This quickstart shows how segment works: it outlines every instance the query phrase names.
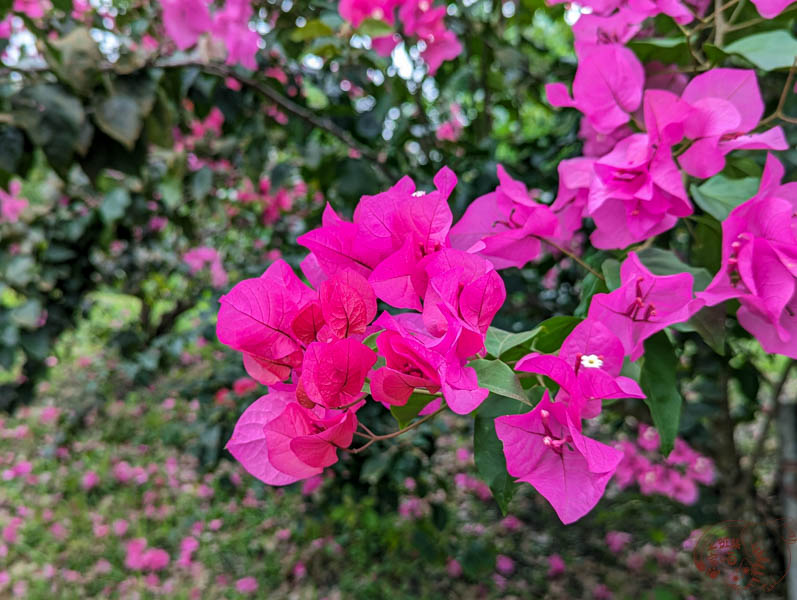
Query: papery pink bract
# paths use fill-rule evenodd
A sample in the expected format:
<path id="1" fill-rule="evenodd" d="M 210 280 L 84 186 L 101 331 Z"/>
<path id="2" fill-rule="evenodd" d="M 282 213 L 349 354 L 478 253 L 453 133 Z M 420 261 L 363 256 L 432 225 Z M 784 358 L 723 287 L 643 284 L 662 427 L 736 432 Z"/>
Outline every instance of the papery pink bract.
<path id="1" fill-rule="evenodd" d="M 596 161 L 594 167 L 595 173 L 590 190 L 587 210 L 597 226 L 590 239 L 595 246 L 602 249 L 623 248 L 672 228 L 679 218 L 690 214 L 694 211 L 686 193 L 681 176 L 667 147 L 657 147 L 647 134 L 634 134 L 618 143 L 612 152 Z"/>
<path id="2" fill-rule="evenodd" d="M 460 221 L 451 229 L 450 236 L 452 247 L 467 251 L 479 244 L 478 253 L 492 262 L 496 269 L 512 267 L 522 267 L 539 256 L 541 249 L 540 237 L 556 237 L 558 233 L 558 221 L 548 206 L 538 203 L 523 183 L 510 177 L 502 165 L 497 166 L 499 185 L 494 192 L 478 198 L 471 203 Z"/>
<path id="3" fill-rule="evenodd" d="M 737 314 L 740 324 L 757 338 L 767 352 L 778 353 L 797 359 L 797 222 L 796 211 L 797 183 L 780 184 L 785 170 L 773 156 L 769 154 L 758 194 L 733 210 L 723 222 L 722 259 L 720 269 L 709 286 L 698 295 L 709 305 L 715 305 L 728 299 L 738 298 L 742 305 Z"/>
<path id="4" fill-rule="evenodd" d="M 321 311 L 325 321 L 335 336 L 343 338 L 358 334 L 364 333 L 368 324 L 375 318 L 377 310 L 376 297 L 372 288 L 365 278 L 352 270 L 346 270 L 337 273 L 322 283 L 319 289 L 319 298 Z"/>
<path id="5" fill-rule="evenodd" d="M 693 276 L 689 273 L 660 276 L 654 275 L 643 265 L 635 253 L 631 252 L 621 266 L 621 287 L 609 293 L 597 294 L 593 296 L 588 314 L 588 320 L 596 320 L 603 324 L 621 340 L 626 354 L 634 361 L 642 355 L 644 340 L 667 326 L 688 321 L 704 304 L 703 300 L 693 298 Z"/>
<path id="6" fill-rule="evenodd" d="M 793 0 L 752 0 L 753 3 L 761 16 L 767 19 L 771 19 L 778 16 L 781 13 L 789 6 L 793 3 Z"/>
<path id="7" fill-rule="evenodd" d="M 573 83 L 573 98 L 569 96 L 566 85 L 559 83 L 545 85 L 548 101 L 554 106 L 575 108 L 584 114 L 596 131 L 607 134 L 629 121 L 629 115 L 638 109 L 641 103 L 644 72 L 642 65 L 630 49 L 618 44 L 591 46 L 585 56 L 580 57 L 578 68 Z"/>
<path id="8" fill-rule="evenodd" d="M 594 176 L 594 159 L 586 158 L 575 158 L 560 162 L 558 166 L 559 180 L 558 196 L 550 207 L 559 220 L 561 238 L 569 241 L 581 226 L 588 200 L 589 192 Z"/>
<path id="9" fill-rule="evenodd" d="M 362 388 L 368 373 L 377 360 L 377 354 L 355 339 L 340 339 L 328 343 L 313 342 L 306 350 L 302 367 L 301 384 L 304 393 L 313 402 L 329 408 L 336 408 L 350 404 L 362 396 Z"/>
<path id="10" fill-rule="evenodd" d="M 558 420 L 546 391 L 542 399 L 532 411 L 526 414 L 501 416 L 495 419 L 496 434 L 503 444 L 508 473 L 519 480 L 531 484 L 552 506 L 563 523 L 568 524 L 576 521 L 592 510 L 602 496 L 609 481 L 623 456 L 622 452 L 582 435 L 566 414 L 564 423 Z"/>
<path id="11" fill-rule="evenodd" d="M 686 136 L 694 141 L 677 160 L 687 173 L 702 178 L 710 177 L 722 170 L 725 164 L 725 155 L 735 149 L 762 149 L 785 150 L 788 146 L 781 128 L 776 127 L 760 134 L 744 135 L 756 128 L 763 114 L 764 106 L 754 70 L 716 68 L 693 78 L 683 91 L 682 99 L 693 107 L 694 115 L 687 121 Z"/>
<path id="12" fill-rule="evenodd" d="M 274 389 L 251 404 L 243 413 L 236 424 L 232 435 L 226 446 L 227 449 L 240 464 L 253 476 L 269 485 L 285 485 L 296 481 L 300 478 L 282 472 L 273 467 L 268 458 L 265 427 L 269 422 L 279 417 L 288 405 L 295 400 L 295 394 L 289 391 Z"/>
<path id="13" fill-rule="evenodd" d="M 532 353 L 519 360 L 515 368 L 519 371 L 538 373 L 549 377 L 560 386 L 553 405 L 558 419 L 565 422 L 565 412 L 580 431 L 582 418 L 594 418 L 601 412 L 601 400 L 624 398 L 645 398 L 644 394 L 635 381 L 619 375 L 623 360 L 623 346 L 619 339 L 601 323 L 593 320 L 585 320 L 578 325 L 564 341 L 557 356 Z"/>
<path id="14" fill-rule="evenodd" d="M 200 35 L 211 31 L 212 23 L 207 0 L 163 0 L 161 4 L 163 8 L 163 22 L 166 33 L 175 43 L 180 50 L 185 50 L 196 44 Z"/>
<path id="15" fill-rule="evenodd" d="M 18 221 L 21 214 L 25 211 L 28 206 L 28 200 L 19 196 L 22 187 L 18 181 L 12 181 L 9 185 L 9 193 L 0 188 L 0 223 L 5 222 L 13 223 Z"/>

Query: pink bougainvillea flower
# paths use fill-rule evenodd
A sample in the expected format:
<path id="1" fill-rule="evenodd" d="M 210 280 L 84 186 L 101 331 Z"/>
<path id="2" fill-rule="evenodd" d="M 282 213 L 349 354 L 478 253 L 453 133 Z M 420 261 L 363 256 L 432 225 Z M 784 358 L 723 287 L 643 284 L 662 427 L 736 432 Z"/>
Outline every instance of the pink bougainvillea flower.
<path id="1" fill-rule="evenodd" d="M 227 64 L 240 64 L 245 67 L 253 70 L 257 69 L 257 63 L 255 57 L 259 47 L 260 35 L 248 26 L 253 13 L 251 3 L 247 0 L 226 0 L 222 8 L 213 15 L 212 31 L 215 38 L 223 40 L 227 48 Z"/>
<path id="2" fill-rule="evenodd" d="M 643 353 L 643 341 L 667 326 L 687 321 L 706 303 L 702 300 L 693 298 L 693 276 L 689 273 L 660 276 L 654 275 L 643 265 L 635 253 L 631 252 L 621 266 L 621 286 L 613 292 L 593 295 L 587 319 L 597 321 L 604 325 L 620 339 L 626 355 L 636 361 Z"/>
<path id="3" fill-rule="evenodd" d="M 208 2 L 204 0 L 163 0 L 161 4 L 163 8 L 163 22 L 166 33 L 175 43 L 179 49 L 185 50 L 194 45 L 202 34 L 210 32 L 212 26 L 212 22 L 208 7 Z"/>
<path id="4" fill-rule="evenodd" d="M 376 297 L 371 286 L 363 276 L 352 270 L 347 270 L 338 272 L 320 285 L 319 292 L 319 300 L 321 312 L 325 322 L 336 337 L 342 338 L 364 333 L 368 324 L 375 318 L 377 310 Z"/>
<path id="5" fill-rule="evenodd" d="M 456 177 L 450 169 L 444 167 L 434 178 L 436 189 L 430 193 L 416 192 L 414 182 L 406 176 L 387 191 L 373 196 L 363 196 L 355 210 L 352 224 L 340 219 L 329 206 L 325 210 L 321 227 L 299 237 L 298 242 L 311 250 L 320 269 L 328 277 L 342 270 L 350 269 L 369 279 L 377 297 L 398 308 L 420 309 L 420 290 L 415 290 L 411 280 L 418 261 L 423 257 L 448 245 L 448 235 L 453 219 L 447 200 L 456 183 Z"/>
<path id="6" fill-rule="evenodd" d="M 303 284 L 284 261 L 279 260 L 272 264 L 260 278 L 248 279 L 240 282 L 227 294 L 220 298 L 220 307 L 217 324 L 217 336 L 221 342 L 243 353 L 245 367 L 250 376 L 264 385 L 269 385 L 288 378 L 291 369 L 300 366 L 302 357 L 301 344 L 293 333 L 292 324 L 302 306 L 315 300 L 317 294 Z"/>
<path id="7" fill-rule="evenodd" d="M 468 356 L 480 352 L 483 347 L 484 336 L 493 318 L 505 301 L 506 291 L 502 280 L 490 262 L 480 256 L 453 249 L 445 249 L 424 258 L 414 283 L 416 290 L 424 290 L 423 320 L 429 332 L 436 337 L 441 337 L 456 329 L 458 337 L 458 351 L 461 356 Z"/>
<path id="8" fill-rule="evenodd" d="M 47 11 L 53 8 L 49 1 L 45 0 L 14 0 L 12 7 L 13 12 L 20 12 L 32 19 L 37 19 L 43 17 Z"/>
<path id="9" fill-rule="evenodd" d="M 243 377 L 236 380 L 233 384 L 233 390 L 237 395 L 241 396 L 245 395 L 254 390 L 258 388 L 257 382 L 252 379 L 248 377 Z"/>
<path id="10" fill-rule="evenodd" d="M 793 3 L 793 0 L 752 0 L 758 11 L 761 16 L 767 19 L 771 19 L 777 16 Z"/>
<path id="11" fill-rule="evenodd" d="M 622 125 L 616 128 L 609 133 L 601 133 L 595 129 L 587 118 L 582 118 L 580 122 L 579 136 L 584 142 L 582 153 L 584 157 L 599 157 L 605 155 L 613 149 L 617 142 L 631 135 L 634 131 L 627 125 Z"/>
<path id="12" fill-rule="evenodd" d="M 750 200 L 735 208 L 723 222 L 723 243 L 721 267 L 712 282 L 699 296 L 709 305 L 715 305 L 731 298 L 738 298 L 741 303 L 737 316 L 741 325 L 756 337 L 768 353 L 779 353 L 797 359 L 797 216 L 797 183 L 780 184 L 784 173 L 783 165 L 769 154 L 758 193 Z"/>
<path id="13" fill-rule="evenodd" d="M 479 247 L 478 253 L 492 262 L 495 268 L 522 267 L 539 256 L 541 249 L 540 237 L 556 237 L 558 233 L 558 222 L 550 207 L 538 203 L 523 183 L 510 177 L 502 166 L 498 164 L 497 171 L 500 184 L 494 192 L 478 198 L 470 205 L 461 219 L 450 231 L 451 246 L 463 250 Z"/>
<path id="14" fill-rule="evenodd" d="M 622 366 L 624 353 L 622 344 L 618 338 L 600 322 L 588 319 L 579 324 L 564 341 L 557 356 L 532 353 L 519 360 L 515 370 L 537 373 L 547 376 L 560 386 L 554 402 L 557 417 L 564 423 L 566 410 L 574 425 L 580 429 L 582 418 L 593 418 L 601 412 L 601 400 L 621 398 L 645 398 L 644 394 L 634 380 L 619 375 Z"/>
<path id="15" fill-rule="evenodd" d="M 444 30 L 439 34 L 424 40 L 426 44 L 426 48 L 421 52 L 421 56 L 428 66 L 430 75 L 434 75 L 443 62 L 455 59 L 462 51 L 463 47 L 459 40 L 453 32 L 449 30 Z"/>
<path id="16" fill-rule="evenodd" d="M 559 181 L 558 194 L 550 208 L 559 220 L 560 228 L 560 238 L 566 242 L 571 240 L 576 231 L 581 227 L 588 200 L 589 192 L 594 176 L 594 159 L 581 157 L 562 161 L 558 164 Z"/>
<path id="17" fill-rule="evenodd" d="M 226 447 L 236 460 L 253 476 L 269 485 L 285 485 L 297 481 L 300 477 L 289 475 L 275 468 L 269 461 L 266 440 L 265 426 L 282 414 L 288 404 L 295 401 L 295 393 L 289 389 L 282 389 L 273 388 L 267 395 L 263 396 L 251 404 L 243 413 L 236 424 L 232 435 Z"/>
<path id="18" fill-rule="evenodd" d="M 302 479 L 318 474 L 325 468 L 337 462 L 337 449 L 351 446 L 354 432 L 357 426 L 356 410 L 359 406 L 343 411 L 329 410 L 317 405 L 312 409 L 308 409 L 295 402 L 287 405 L 281 415 L 264 426 L 269 463 L 284 473 Z"/>
<path id="19" fill-rule="evenodd" d="M 9 183 L 9 190 L 7 193 L 0 187 L 0 223 L 4 222 L 9 222 L 13 223 L 18 221 L 20 216 L 28 206 L 28 200 L 19 196 L 21 189 L 21 183 L 15 180 Z"/>
<path id="20" fill-rule="evenodd" d="M 610 153 L 596 161 L 594 165 L 595 176 L 590 189 L 588 201 L 588 214 L 594 219 L 597 229 L 591 236 L 592 244 L 601 249 L 623 248 L 672 228 L 679 218 L 690 214 L 694 211 L 686 193 L 681 175 L 674 162 L 669 148 L 663 145 L 657 146 L 648 134 L 634 134 L 619 142 Z"/>
<path id="21" fill-rule="evenodd" d="M 369 348 L 356 340 L 350 338 L 333 341 L 329 343 L 315 342 L 309 345 L 305 353 L 297 396 L 300 403 L 312 406 L 314 402 L 331 409 L 351 404 L 362 396 L 362 388 L 368 373 L 377 360 L 377 355 Z"/>
<path id="22" fill-rule="evenodd" d="M 364 20 L 369 19 L 383 21 L 391 25 L 395 22 L 394 12 L 396 7 L 400 5 L 399 0 L 340 0 L 338 6 L 338 10 L 342 18 L 351 23 L 354 28 L 359 27 Z"/>
<path id="23" fill-rule="evenodd" d="M 571 98 L 565 85 L 561 83 L 547 84 L 546 89 L 548 100 L 553 106 L 575 108 L 582 112 L 596 131 L 607 134 L 629 121 L 629 115 L 638 109 L 641 103 L 644 78 L 644 68 L 631 50 L 619 44 L 603 44 L 590 47 L 589 52 L 580 58 L 573 84 L 573 97 Z"/>
<path id="24" fill-rule="evenodd" d="M 294 386 L 277 386 L 249 407 L 239 419 L 227 448 L 250 474 L 270 485 L 285 485 L 320 473 L 323 469 L 337 461 L 336 450 L 350 446 L 357 424 L 355 412 L 359 406 L 345 411 L 329 410 L 317 405 L 313 410 L 302 407 L 296 401 L 296 391 Z"/>
<path id="25" fill-rule="evenodd" d="M 779 126 L 758 134 L 747 134 L 758 126 L 764 111 L 764 107 L 755 72 L 751 70 L 716 68 L 693 78 L 683 91 L 682 99 L 693 107 L 693 114 L 686 124 L 686 137 L 694 141 L 677 160 L 686 172 L 700 178 L 709 177 L 721 171 L 725 164 L 725 155 L 736 149 L 760 149 L 783 150 L 789 148 L 784 134 Z"/>
<path id="26" fill-rule="evenodd" d="M 457 333 L 448 332 L 442 339 L 430 335 L 416 315 L 402 315 L 394 317 L 384 312 L 375 323 L 386 330 L 376 339 L 380 355 L 386 359 L 385 366 L 375 371 L 371 379 L 371 392 L 375 400 L 391 405 L 404 405 L 415 389 L 422 388 L 433 394 L 441 391 L 449 407 L 458 414 L 468 414 L 478 407 L 488 394 L 488 390 L 479 387 L 475 371 L 464 364 L 468 361 L 458 355 L 456 347 Z"/>
<path id="27" fill-rule="evenodd" d="M 566 413 L 564 423 L 558 419 L 554 405 L 550 400 L 546 391 L 542 399 L 532 411 L 526 414 L 501 416 L 495 419 L 496 434 L 503 444 L 509 474 L 532 485 L 552 506 L 563 523 L 568 524 L 576 521 L 592 510 L 602 496 L 609 481 L 623 456 L 621 451 L 583 436 Z"/>

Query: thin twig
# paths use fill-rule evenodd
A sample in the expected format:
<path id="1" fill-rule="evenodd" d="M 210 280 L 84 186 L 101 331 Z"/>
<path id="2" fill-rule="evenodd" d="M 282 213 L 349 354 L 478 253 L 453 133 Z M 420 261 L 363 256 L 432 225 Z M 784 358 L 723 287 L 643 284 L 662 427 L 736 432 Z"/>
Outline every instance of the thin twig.
<path id="1" fill-rule="evenodd" d="M 790 372 L 797 362 L 791 359 L 774 388 L 773 393 L 773 404 L 770 411 L 767 414 L 764 423 L 761 428 L 755 446 L 751 455 L 750 465 L 748 471 L 749 476 L 751 478 L 757 463 L 763 455 L 766 435 L 778 411 L 778 407 L 782 393 L 789 378 Z"/>
<path id="2" fill-rule="evenodd" d="M 361 437 L 365 437 L 369 440 L 364 445 L 353 449 L 342 449 L 349 453 L 356 454 L 361 452 L 377 441 L 381 441 L 395 438 L 416 428 L 433 418 L 445 410 L 445 407 L 441 407 L 434 412 L 418 420 L 404 428 L 388 434 L 381 435 L 365 434 L 361 432 L 354 432 Z"/>
<path id="3" fill-rule="evenodd" d="M 788 74 L 787 79 L 775 110 L 771 115 L 760 122 L 757 129 L 773 120 L 780 119 L 790 123 L 795 123 L 797 120 L 783 113 L 783 109 L 795 76 L 795 71 L 797 71 L 797 57 L 796 55 Z"/>
<path id="4" fill-rule="evenodd" d="M 574 253 L 573 252 L 546 238 L 536 235 L 530 235 L 533 237 L 547 244 L 566 255 L 572 259 L 589 272 L 604 282 L 605 280 L 604 276 L 589 265 Z"/>

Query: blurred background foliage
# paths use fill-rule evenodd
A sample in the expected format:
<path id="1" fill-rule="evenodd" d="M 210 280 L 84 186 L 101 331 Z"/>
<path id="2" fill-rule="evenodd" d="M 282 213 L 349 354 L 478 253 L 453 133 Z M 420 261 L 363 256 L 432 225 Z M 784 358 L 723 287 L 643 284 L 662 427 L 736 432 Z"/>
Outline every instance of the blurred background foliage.
<path id="1" fill-rule="evenodd" d="M 20 502 L 57 512 L 56 518 L 114 499 L 104 519 L 134 514 L 141 534 L 174 552 L 195 521 L 225 518 L 223 534 L 202 541 L 200 553 L 211 566 L 201 581 L 208 598 L 236 594 L 213 576 L 254 576 L 276 597 L 501 597 L 600 598 L 605 584 L 620 598 L 726 598 L 726 588 L 699 575 L 682 544 L 692 529 L 742 512 L 753 515 L 780 545 L 773 507 L 775 459 L 767 445 L 752 479 L 742 479 L 739 456 L 752 452 L 765 414 L 759 399 L 770 397 L 785 363 L 762 353 L 741 330 L 732 331 L 730 364 L 718 360 L 700 334 L 684 330 L 677 374 L 685 399 L 680 435 L 720 465 L 720 485 L 701 489 L 700 502 L 689 507 L 632 489 L 612 491 L 598 509 L 576 525 L 563 528 L 531 489 L 520 489 L 509 509 L 522 525 L 504 519 L 498 506 L 478 483 L 468 451 L 473 424 L 463 419 L 430 424 L 395 446 L 344 459 L 314 493 L 266 489 L 246 475 L 235 485 L 224 445 L 239 414 L 255 397 L 230 391 L 244 374 L 239 357 L 216 342 L 214 322 L 218 297 L 230 286 L 182 259 L 191 248 L 216 248 L 230 283 L 258 275 L 278 256 L 297 266 L 303 255 L 295 238 L 319 223 L 325 201 L 347 217 L 361 195 L 382 191 L 406 173 L 425 189 L 444 164 L 460 177 L 451 205 L 457 217 L 473 199 L 495 188 L 498 162 L 549 202 L 556 194 L 558 162 L 580 152 L 575 111 L 553 111 L 544 99 L 544 83 L 572 80 L 576 62 L 564 8 L 536 0 L 448 2 L 448 24 L 465 46 L 459 58 L 443 64 L 433 79 L 426 74 L 417 47 L 401 47 L 388 59 L 371 52 L 368 23 L 355 32 L 341 21 L 334 2 L 315 0 L 260 2 L 257 25 L 265 43 L 255 72 L 223 64 L 211 46 L 175 53 L 163 36 L 155 2 L 98 1 L 84 22 L 69 18 L 71 0 L 57 0 L 40 24 L 25 20 L 28 32 L 0 42 L 0 188 L 18 180 L 30 205 L 18 222 L 0 222 L 0 409 L 17 414 L 3 424 L 5 433 L 29 426 L 25 436 L 3 435 L 0 449 L 32 460 L 35 472 L 57 471 L 61 475 L 28 487 L 11 480 L 2 503 L 3 517 Z M 548 255 L 533 267 L 504 272 L 509 298 L 494 325 L 510 331 L 527 330 L 550 316 L 579 314 L 601 283 Z M 82 573 L 77 587 L 59 587 L 61 597 L 105 596 L 106 587 L 124 579 L 122 555 L 99 542 L 89 550 L 91 524 L 84 518 L 59 540 L 41 522 L 30 526 L 30 546 L 50 545 L 35 561 Z M 159 464 L 176 453 L 192 479 L 172 496 L 155 486 L 159 502 L 174 505 L 174 513 L 160 521 L 142 513 L 151 484 L 124 486 L 109 474 L 120 459 Z M 650 420 L 642 403 L 622 402 L 605 410 L 602 428 L 618 437 L 633 436 L 638 422 Z M 697 265 L 712 268 L 719 248 L 716 221 L 696 224 L 707 242 Z M 608 552 L 604 535 L 614 528 L 632 533 L 632 543 L 620 552 Z M 436 130 L 459 113 L 463 130 L 456 142 L 437 139 Z M 760 165 L 742 155 L 728 166 L 735 177 L 760 173 Z M 390 415 L 372 404 L 363 409 L 382 432 L 394 427 Z M 76 481 L 89 467 L 102 475 L 100 487 L 84 491 Z M 781 74 L 761 83 L 769 107 L 778 101 Z M 39 424 L 40 411 L 53 404 L 61 411 L 55 427 Z M 91 578 L 89 561 L 111 559 L 114 571 Z M 643 58 L 677 56 L 642 43 L 633 48 Z M 566 573 L 549 575 L 552 554 L 565 557 Z M 42 580 L 29 589 L 33 597 L 47 597 L 52 584 Z M 684 232 L 676 229 L 660 244 L 678 249 Z M 661 36 L 677 31 L 671 19 L 656 19 Z M 12 566 L 25 564 L 23 547 L 3 559 Z M 181 597 L 196 583 L 175 574 Z M 498 571 L 498 555 L 512 557 L 513 570 Z M 201 480 L 215 491 L 211 501 L 197 492 Z M 794 28 L 788 13 L 772 24 Z M 611 254 L 589 256 L 596 267 Z"/>

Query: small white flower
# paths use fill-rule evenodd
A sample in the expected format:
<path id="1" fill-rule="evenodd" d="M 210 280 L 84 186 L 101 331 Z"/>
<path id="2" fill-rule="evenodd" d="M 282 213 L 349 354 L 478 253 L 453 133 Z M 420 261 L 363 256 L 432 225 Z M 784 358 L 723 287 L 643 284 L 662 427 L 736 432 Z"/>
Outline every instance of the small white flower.
<path id="1" fill-rule="evenodd" d="M 581 358 L 581 366 L 587 368 L 599 368 L 603 366 L 603 361 L 596 355 L 583 355 Z"/>
<path id="2" fill-rule="evenodd" d="M 413 198 L 414 197 L 421 197 L 427 194 L 426 193 L 425 191 L 419 191 L 421 190 L 412 193 Z"/>

